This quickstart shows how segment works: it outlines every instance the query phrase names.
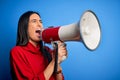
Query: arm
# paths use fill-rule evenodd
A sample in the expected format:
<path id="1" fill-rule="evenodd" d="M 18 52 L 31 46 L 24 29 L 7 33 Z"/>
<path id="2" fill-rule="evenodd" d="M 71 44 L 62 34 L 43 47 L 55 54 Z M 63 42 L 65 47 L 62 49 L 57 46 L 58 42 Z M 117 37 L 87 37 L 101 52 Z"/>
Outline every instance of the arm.
<path id="1" fill-rule="evenodd" d="M 64 56 L 68 55 L 67 54 L 66 46 L 60 46 L 64 43 L 59 41 L 58 42 L 58 68 L 57 69 L 58 73 L 54 76 L 56 76 L 56 80 L 64 80 L 64 77 L 62 73 L 62 69 L 60 65 L 61 61 L 62 63 L 63 57 Z M 46 67 L 46 71 L 45 71 L 47 75 L 46 77 L 50 76 L 50 73 L 49 72 L 51 72 L 51 71 L 49 71 L 47 72 L 47 68 Z M 54 54 L 50 54 L 52 55 L 52 62 L 53 60 L 55 65 L 55 60 L 54 62 L 55 58 L 54 59 L 55 55 Z M 52 67 L 52 69 L 51 68 L 52 71 L 53 74 L 54 69 L 53 69 L 55 67 Z M 46 49 L 51 53 L 51 50 L 50 52 L 49 48 Z M 51 64 L 51 63 L 50 62 L 50 64 Z M 49 68 L 49 67 L 48 66 L 48 68 Z"/>
<path id="2" fill-rule="evenodd" d="M 54 69 L 54 64 L 55 62 L 53 58 L 52 60 L 44 71 L 45 79 L 48 80 L 49 80 L 49 79 L 53 73 Z"/>
<path id="3" fill-rule="evenodd" d="M 60 65 L 60 64 L 63 60 L 63 56 L 67 56 L 67 50 L 65 45 L 63 45 L 64 43 L 60 41 L 58 41 L 58 71 L 57 69 L 58 73 L 56 75 L 56 79 L 59 80 L 64 80 L 64 77 L 62 73 L 62 69 Z"/>
<path id="4" fill-rule="evenodd" d="M 55 63 L 54 59 L 53 59 L 45 70 L 44 73 L 46 80 L 49 80 L 50 76 L 53 74 L 54 68 L 54 63 Z M 62 73 L 62 69 L 59 63 L 58 65 L 58 70 L 57 68 L 58 73 L 56 75 L 56 80 L 64 80 L 63 74 Z"/>
<path id="5" fill-rule="evenodd" d="M 51 49 L 47 47 L 46 46 L 46 50 L 50 52 L 52 57 L 52 61 L 51 61 L 46 69 L 45 68 L 44 75 L 45 75 L 47 80 L 48 80 L 51 75 L 54 74 L 54 78 L 56 78 L 56 80 L 64 80 L 63 79 L 63 75 L 59 75 L 63 72 L 61 72 L 62 70 L 59 64 L 58 65 L 57 72 L 58 70 L 59 74 L 57 73 L 58 74 L 53 73 L 54 69 L 55 61 L 55 54 L 54 56 L 55 53 L 53 49 L 51 52 Z M 60 71 L 60 72 L 59 73 L 59 71 Z M 59 79 L 57 79 L 57 78 L 58 78 Z"/>

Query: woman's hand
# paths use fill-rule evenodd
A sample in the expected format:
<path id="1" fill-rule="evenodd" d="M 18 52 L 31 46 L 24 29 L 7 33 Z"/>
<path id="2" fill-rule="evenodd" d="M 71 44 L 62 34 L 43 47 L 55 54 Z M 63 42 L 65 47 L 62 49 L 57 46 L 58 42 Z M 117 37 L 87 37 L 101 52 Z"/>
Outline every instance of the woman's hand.
<path id="1" fill-rule="evenodd" d="M 58 61 L 59 65 L 67 56 L 67 52 L 66 45 L 64 42 L 58 41 Z"/>

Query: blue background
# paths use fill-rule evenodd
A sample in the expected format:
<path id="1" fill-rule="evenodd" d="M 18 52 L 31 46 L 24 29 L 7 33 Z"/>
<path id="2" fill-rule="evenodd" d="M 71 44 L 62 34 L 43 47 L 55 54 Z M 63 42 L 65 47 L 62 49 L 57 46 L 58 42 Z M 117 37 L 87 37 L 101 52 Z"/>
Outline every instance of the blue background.
<path id="1" fill-rule="evenodd" d="M 0 3 L 0 54 L 0 80 L 10 80 L 11 78 L 10 74 L 9 57 L 9 52 L 11 48 L 15 45 L 16 39 L 17 23 L 20 16 L 20 15 L 29 10 L 38 11 L 40 14 L 42 18 L 44 27 L 50 26 L 52 25 L 56 26 L 60 25 L 64 25 L 76 22 L 79 20 L 83 12 L 89 9 L 95 12 L 100 22 L 102 33 L 102 38 L 99 46 L 96 51 L 92 51 L 92 52 L 86 49 L 82 43 L 76 42 L 66 42 L 67 44 L 68 51 L 69 55 L 66 61 L 64 61 L 61 65 L 63 69 L 65 80 L 120 80 L 120 35 L 120 7 L 119 9 L 120 1 L 118 0 L 48 0 L 19 0 L 13 1 L 1 0 Z"/>

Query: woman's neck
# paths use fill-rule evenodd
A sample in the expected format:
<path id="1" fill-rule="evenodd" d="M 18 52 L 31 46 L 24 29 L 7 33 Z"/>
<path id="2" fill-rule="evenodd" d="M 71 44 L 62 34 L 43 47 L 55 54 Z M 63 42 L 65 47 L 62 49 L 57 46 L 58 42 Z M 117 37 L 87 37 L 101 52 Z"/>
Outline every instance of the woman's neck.
<path id="1" fill-rule="evenodd" d="M 39 42 L 35 42 L 30 40 L 28 41 L 35 46 L 36 48 Z"/>

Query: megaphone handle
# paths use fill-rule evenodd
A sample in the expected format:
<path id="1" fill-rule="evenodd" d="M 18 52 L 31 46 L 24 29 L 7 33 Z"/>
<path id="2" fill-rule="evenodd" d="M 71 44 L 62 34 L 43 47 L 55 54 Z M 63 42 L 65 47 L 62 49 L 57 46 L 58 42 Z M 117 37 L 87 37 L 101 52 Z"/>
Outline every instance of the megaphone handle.
<path id="1" fill-rule="evenodd" d="M 54 73 L 57 73 L 57 69 L 58 65 L 57 66 L 58 60 L 58 44 L 56 43 L 54 43 L 55 47 L 55 62 L 54 69 Z"/>

